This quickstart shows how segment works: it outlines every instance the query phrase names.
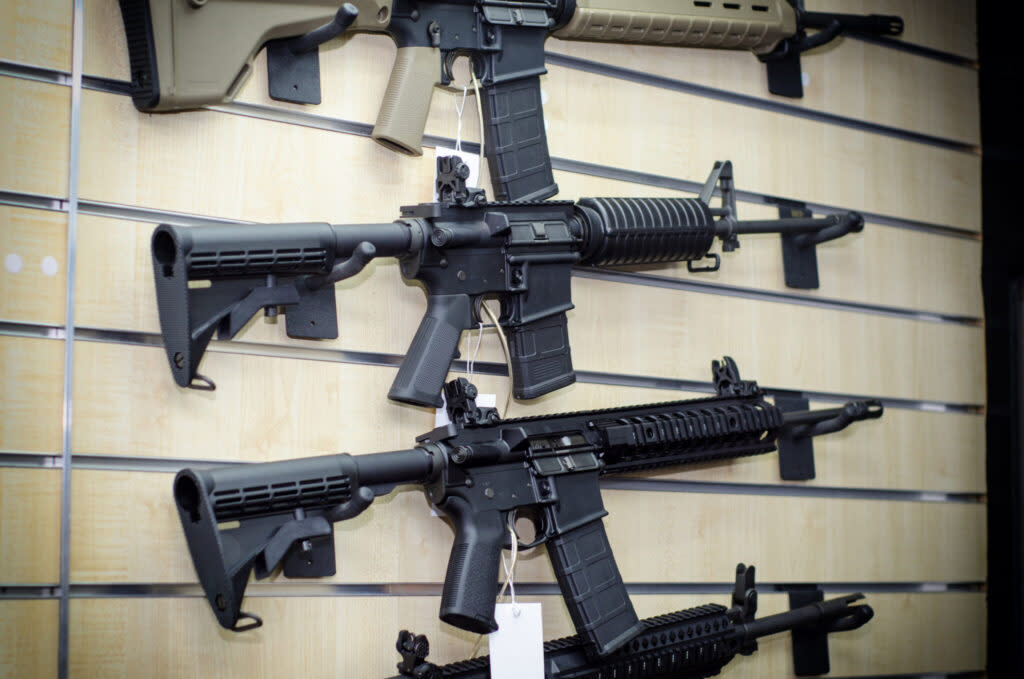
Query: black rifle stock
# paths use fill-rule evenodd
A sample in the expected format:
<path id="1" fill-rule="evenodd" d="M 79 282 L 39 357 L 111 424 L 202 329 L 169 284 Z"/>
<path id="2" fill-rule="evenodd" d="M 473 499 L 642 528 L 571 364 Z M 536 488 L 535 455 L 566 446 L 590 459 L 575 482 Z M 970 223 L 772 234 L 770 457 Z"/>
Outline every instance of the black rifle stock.
<path id="1" fill-rule="evenodd" d="M 767 63 L 770 91 L 787 96 L 802 96 L 799 53 L 832 40 L 842 32 L 899 36 L 903 27 L 900 17 L 806 12 L 802 0 L 760 0 L 756 3 L 688 2 L 669 0 L 359 0 L 343 5 L 335 0 L 298 0 L 285 3 L 206 0 L 120 0 L 131 62 L 131 91 L 137 109 L 144 111 L 178 110 L 231 101 L 249 76 L 255 54 L 267 44 L 270 96 L 299 103 L 320 103 L 318 46 L 348 30 L 387 34 L 399 48 L 372 137 L 398 152 L 419 156 L 433 87 L 452 83 L 452 64 L 458 56 L 468 56 L 482 84 L 485 149 L 496 198 L 500 200 L 539 200 L 557 194 L 544 127 L 539 76 L 546 73 L 544 43 L 548 35 L 576 40 L 748 50 Z"/>
<path id="2" fill-rule="evenodd" d="M 484 297 L 496 296 L 501 302 L 500 324 L 509 344 L 514 396 L 532 399 L 575 382 L 565 313 L 571 309 L 571 272 L 574 265 L 609 266 L 686 261 L 691 271 L 716 271 L 721 257 L 708 253 L 717 237 L 726 253 L 740 246 L 737 234 L 773 232 L 796 234 L 815 243 L 863 229 L 863 219 L 855 212 L 825 217 L 753 221 L 737 221 L 731 162 L 717 162 L 699 198 L 585 198 L 578 201 L 487 203 L 482 191 L 465 187 L 465 165 L 440 157 L 442 202 L 402 208 L 402 218 L 394 223 L 334 226 L 323 223 L 178 227 L 163 224 L 154 231 L 151 248 L 161 327 L 169 363 L 177 385 L 213 388 L 213 382 L 197 373 L 202 355 L 216 331 L 220 339 L 231 339 L 262 308 L 269 314 L 285 313 L 288 336 L 311 339 L 337 338 L 338 326 L 333 283 L 356 274 L 374 257 L 399 257 L 403 278 L 420 282 L 427 292 L 427 309 L 389 392 L 391 399 L 414 404 L 440 406 L 440 393 L 463 331 L 477 327 Z M 721 190 L 722 207 L 709 206 L 716 187 Z M 207 287 L 196 287 L 194 281 L 209 281 Z M 712 263 L 695 266 L 703 257 Z"/>
<path id="3" fill-rule="evenodd" d="M 873 610 L 866 604 L 852 605 L 865 597 L 858 593 L 796 608 L 787 612 L 755 619 L 757 596 L 754 580 L 754 567 L 738 564 L 731 607 L 709 604 L 640 620 L 642 631 L 622 648 L 604 657 L 594 657 L 588 650 L 585 639 L 578 634 L 544 643 L 544 679 L 584 679 L 645 678 L 702 679 L 716 675 L 738 655 L 752 655 L 757 649 L 757 639 L 792 630 L 811 631 L 817 636 L 826 637 L 831 633 L 858 629 L 873 618 Z M 490 658 L 483 656 L 439 666 L 425 660 L 430 652 L 427 637 L 402 630 L 395 645 L 403 660 L 398 665 L 399 675 L 391 679 L 490 679 Z"/>
<path id="4" fill-rule="evenodd" d="M 741 380 L 732 359 L 712 364 L 718 396 L 701 399 L 553 415 L 501 420 L 495 409 L 476 406 L 476 389 L 462 377 L 444 387 L 451 423 L 419 437 L 413 450 L 352 456 L 345 454 L 286 461 L 179 471 L 174 484 L 175 500 L 199 580 L 221 626 L 239 631 L 262 623 L 240 609 L 250 571 L 263 579 L 281 565 L 286 576 L 325 576 L 335 572 L 332 522 L 354 517 L 401 483 L 422 485 L 432 503 L 453 521 L 455 533 L 441 600 L 440 619 L 462 629 L 482 633 L 496 629 L 493 610 L 501 548 L 510 547 L 509 530 L 518 515 L 534 521 L 537 538 L 523 549 L 545 544 L 576 630 L 599 657 L 617 650 L 641 630 L 614 559 L 602 520 L 605 515 L 598 476 L 766 453 L 775 450 L 778 437 L 810 436 L 883 414 L 879 402 L 855 401 L 837 409 L 784 413 L 767 401 L 755 382 Z M 239 526 L 221 528 L 221 524 L 235 521 Z"/>

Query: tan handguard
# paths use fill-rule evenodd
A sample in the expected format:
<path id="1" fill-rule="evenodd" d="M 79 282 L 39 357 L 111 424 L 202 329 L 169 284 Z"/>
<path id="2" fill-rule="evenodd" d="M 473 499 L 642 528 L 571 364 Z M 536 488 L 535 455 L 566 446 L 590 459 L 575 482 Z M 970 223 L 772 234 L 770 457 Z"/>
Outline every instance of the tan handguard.
<path id="1" fill-rule="evenodd" d="M 164 111 L 185 109 L 230 101 L 248 78 L 256 54 L 268 40 L 302 35 L 332 21 L 339 7 L 339 0 L 280 0 L 273 2 L 254 0 L 120 0 L 131 60 L 133 98 L 138 108 L 145 111 Z M 382 31 L 390 22 L 390 2 L 386 0 L 351 0 L 359 11 L 351 30 Z"/>
<path id="2" fill-rule="evenodd" d="M 371 134 L 372 138 L 388 148 L 412 156 L 422 156 L 422 140 L 431 102 L 433 89 L 441 80 L 441 66 L 440 49 L 428 46 L 399 47 L 375 126 Z"/>
<path id="3" fill-rule="evenodd" d="M 784 0 L 740 0 L 726 4 L 719 0 L 700 2 L 683 2 L 679 0 L 577 0 L 577 9 L 566 26 L 552 34 L 563 39 L 653 44 L 747 50 L 760 54 L 772 51 L 780 40 L 790 37 L 796 33 L 796 18 L 793 8 Z"/>

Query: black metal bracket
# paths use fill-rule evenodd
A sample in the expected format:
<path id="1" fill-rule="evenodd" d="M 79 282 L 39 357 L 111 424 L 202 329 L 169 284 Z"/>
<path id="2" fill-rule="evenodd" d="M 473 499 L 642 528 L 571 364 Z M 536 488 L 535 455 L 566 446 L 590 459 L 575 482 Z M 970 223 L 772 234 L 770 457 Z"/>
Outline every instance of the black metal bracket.
<path id="1" fill-rule="evenodd" d="M 794 671 L 797 676 L 813 676 L 827 674 L 830 670 L 830 663 L 828 645 L 828 633 L 826 629 L 813 626 L 807 626 L 793 629 L 791 633 Z M 816 587 L 809 589 L 794 590 L 789 592 L 789 605 L 791 610 L 806 605 L 822 602 L 824 598 L 823 592 Z"/>
<path id="2" fill-rule="evenodd" d="M 783 480 L 798 481 L 814 479 L 816 474 L 815 470 L 813 440 L 811 436 L 794 437 L 792 429 L 784 429 L 780 434 L 778 441 L 780 475 Z M 774 400 L 776 405 L 782 412 L 801 411 L 809 409 L 809 400 L 799 396 L 791 396 L 775 395 Z"/>
<path id="3" fill-rule="evenodd" d="M 830 662 L 828 644 L 828 635 L 835 632 L 854 630 L 862 626 L 872 618 L 874 613 L 869 605 L 850 606 L 853 602 L 864 598 L 862 594 L 858 593 L 827 602 L 826 607 L 837 602 L 843 602 L 847 607 L 846 613 L 836 616 L 827 616 L 815 623 L 798 626 L 792 630 L 792 650 L 795 676 L 817 676 L 830 673 Z M 790 611 L 809 605 L 821 604 L 824 600 L 823 592 L 815 585 L 803 585 L 789 591 L 789 599 Z"/>
<path id="4" fill-rule="evenodd" d="M 878 36 L 899 36 L 904 31 L 902 17 L 887 15 L 875 15 L 859 16 L 805 11 L 803 0 L 788 0 L 796 15 L 797 30 L 794 35 L 781 41 L 771 53 L 758 55 L 759 60 L 766 64 L 769 90 L 772 94 L 800 99 L 803 95 L 803 75 L 800 58 L 801 53 L 827 43 L 844 33 Z M 805 28 L 814 28 L 818 32 L 808 35 Z"/>
<path id="5" fill-rule="evenodd" d="M 849 212 L 843 215 L 836 215 L 836 223 L 813 233 L 782 233 L 781 240 L 785 283 L 787 287 L 799 289 L 816 289 L 820 286 L 815 245 L 839 238 L 850 233 L 862 231 L 864 226 L 863 216 L 855 212 Z M 778 201 L 780 218 L 809 218 L 813 216 L 810 210 L 802 203 L 787 201 Z"/>
<path id="6" fill-rule="evenodd" d="M 816 248 L 813 244 L 801 247 L 796 243 L 804 234 L 782 234 L 782 252 L 785 283 L 787 287 L 802 289 L 817 289 L 820 285 L 817 265 Z M 779 205 L 779 218 L 802 217 L 809 217 L 813 215 L 804 205 Z"/>
<path id="7" fill-rule="evenodd" d="M 783 412 L 786 425 L 780 431 L 778 438 L 780 473 L 783 480 L 808 480 L 816 477 L 813 452 L 813 437 L 841 431 L 853 422 L 881 417 L 884 411 L 884 405 L 877 399 L 866 399 L 852 400 L 837 408 L 811 411 L 808 400 L 799 394 L 776 393 L 774 397 L 776 407 Z"/>
<path id="8" fill-rule="evenodd" d="M 320 70 L 318 46 L 340 35 L 353 23 L 358 14 L 357 8 L 350 3 L 345 3 L 339 10 L 332 21 L 301 36 L 267 41 L 267 57 L 269 94 L 272 99 L 303 104 L 321 104 Z"/>

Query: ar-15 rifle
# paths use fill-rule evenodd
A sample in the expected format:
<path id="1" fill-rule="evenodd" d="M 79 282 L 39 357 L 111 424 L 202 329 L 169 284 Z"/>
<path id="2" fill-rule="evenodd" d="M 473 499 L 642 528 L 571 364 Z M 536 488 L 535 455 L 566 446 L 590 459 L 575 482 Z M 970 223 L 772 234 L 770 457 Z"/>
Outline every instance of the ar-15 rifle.
<path id="1" fill-rule="evenodd" d="M 557 580 L 578 633 L 599 657 L 616 651 L 642 630 L 621 578 L 601 520 L 605 516 L 598 476 L 767 453 L 776 449 L 776 440 L 798 440 L 840 430 L 853 421 L 882 416 L 881 403 L 855 400 L 841 408 L 784 413 L 767 401 L 754 381 L 741 381 L 733 360 L 711 363 L 718 396 L 694 400 L 503 420 L 495 409 L 476 406 L 476 389 L 462 377 L 444 386 L 450 423 L 419 437 L 414 449 L 356 456 L 345 454 L 266 463 L 179 471 L 173 494 L 199 580 L 221 626 L 239 631 L 263 624 L 256 616 L 239 611 L 250 572 L 263 579 L 282 564 L 285 577 L 333 575 L 335 566 L 332 522 L 350 519 L 368 508 L 374 499 L 403 484 L 422 484 L 429 498 L 455 525 L 455 535 L 441 599 L 440 618 L 456 627 L 480 633 L 493 631 L 497 572 L 502 547 L 510 547 L 510 528 L 519 514 L 535 522 L 536 538 L 521 550 L 546 544 Z M 221 528 L 221 524 L 236 521 L 239 526 Z"/>
<path id="2" fill-rule="evenodd" d="M 755 2 L 678 2 L 667 0 L 361 0 L 338 7 L 338 0 L 300 0 L 289 2 L 255 2 L 192 0 L 119 0 L 129 45 L 132 97 L 139 111 L 166 111 L 231 101 L 248 77 L 256 53 L 267 44 L 270 96 L 299 103 L 320 103 L 318 46 L 348 30 L 388 34 L 399 48 L 372 137 L 393 150 L 419 156 L 433 88 L 452 82 L 452 66 L 457 56 L 468 56 L 483 85 L 484 144 L 496 197 L 500 200 L 539 200 L 556 194 L 544 125 L 539 76 L 546 73 L 544 43 L 548 35 L 577 40 L 750 50 L 767 64 L 771 92 L 788 96 L 802 96 L 799 53 L 830 41 L 842 32 L 899 36 L 904 26 L 900 17 L 806 12 L 802 0 L 759 0 Z M 809 37 L 805 29 L 819 29 Z"/>
<path id="3" fill-rule="evenodd" d="M 756 619 L 757 593 L 754 581 L 754 567 L 738 564 L 731 608 L 713 603 L 641 620 L 642 631 L 625 646 L 601 659 L 588 652 L 585 639 L 578 635 L 544 642 L 544 679 L 609 679 L 622 678 L 703 679 L 716 675 L 738 655 L 750 655 L 757 651 L 757 638 L 800 629 L 806 644 L 826 647 L 823 653 L 814 648 L 815 675 L 828 673 L 827 634 L 857 629 L 873 618 L 873 610 L 867 604 L 851 605 L 865 596 L 858 593 L 795 608 L 787 612 Z M 402 630 L 395 646 L 402 657 L 395 679 L 490 679 L 490 659 L 484 656 L 439 666 L 428 662 L 429 642 L 426 637 Z"/>
<path id="4" fill-rule="evenodd" d="M 288 336 L 313 339 L 338 337 L 334 282 L 356 275 L 373 257 L 398 257 L 403 278 L 423 283 L 429 305 L 390 390 L 390 399 L 413 404 L 441 406 L 440 393 L 463 331 L 478 326 L 484 296 L 496 295 L 501 303 L 500 324 L 508 340 L 514 395 L 523 400 L 537 397 L 575 382 L 565 313 L 571 308 L 571 267 L 578 265 L 609 266 L 687 261 L 690 271 L 713 271 L 719 268 L 720 255 L 708 253 L 717 236 L 726 252 L 739 247 L 738 234 L 783 232 L 810 253 L 816 244 L 864 228 L 861 216 L 853 212 L 821 218 L 792 218 L 762 221 L 738 221 L 731 162 L 717 162 L 698 198 L 585 198 L 578 201 L 487 203 L 482 190 L 464 186 L 468 168 L 456 159 L 439 158 L 441 202 L 402 208 L 402 218 L 392 223 L 334 226 L 324 223 L 178 227 L 164 224 L 154 230 L 151 246 L 160 323 L 171 370 L 178 385 L 213 389 L 213 381 L 196 373 L 201 357 L 216 330 L 220 339 L 232 339 L 261 308 L 269 315 L 284 309 Z M 723 207 L 709 207 L 713 192 L 720 184 Z M 209 280 L 207 288 L 190 286 L 192 280 Z M 695 261 L 709 256 L 711 265 L 694 266 Z"/>

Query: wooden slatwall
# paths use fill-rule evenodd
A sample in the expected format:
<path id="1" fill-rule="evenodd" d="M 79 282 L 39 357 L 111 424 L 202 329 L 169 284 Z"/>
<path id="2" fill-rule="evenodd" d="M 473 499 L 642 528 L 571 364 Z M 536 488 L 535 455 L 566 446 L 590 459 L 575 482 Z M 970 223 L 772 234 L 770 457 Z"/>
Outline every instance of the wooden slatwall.
<path id="1" fill-rule="evenodd" d="M 330 130 L 334 120 L 373 123 L 396 49 L 386 38 L 355 36 L 322 50 L 323 105 L 297 107 L 268 99 L 263 56 L 239 100 L 261 108 L 139 115 L 129 98 L 88 78 L 78 107 L 71 104 L 73 4 L 68 0 L 0 0 L 0 255 L 21 257 L 21 271 L 0 270 L 0 677 L 55 677 L 62 643 L 71 677 L 384 677 L 394 673 L 393 637 L 402 627 L 428 634 L 435 662 L 465 658 L 476 638 L 439 623 L 435 614 L 452 532 L 416 491 L 395 493 L 337 529 L 339 588 L 300 590 L 284 579 L 245 605 L 267 621 L 259 631 L 234 636 L 218 627 L 197 589 L 169 490 L 176 460 L 271 460 L 342 451 L 358 453 L 405 448 L 434 422 L 432 411 L 386 401 L 394 368 L 340 361 L 332 349 L 403 354 L 426 305 L 419 289 L 403 284 L 393 261 L 378 261 L 339 287 L 340 339 L 315 343 L 287 339 L 282 326 L 257 317 L 234 343 L 214 344 L 201 370 L 218 381 L 214 394 L 176 388 L 160 346 L 147 244 L 155 223 L 172 214 L 256 221 L 387 222 L 402 205 L 430 200 L 433 156 L 400 157 L 361 135 Z M 862 587 L 877 615 L 869 626 L 831 639 L 834 676 L 978 672 L 985 667 L 984 389 L 980 246 L 980 173 L 977 71 L 965 65 L 849 40 L 805 58 L 806 97 L 794 102 L 767 94 L 763 68 L 750 54 L 548 41 L 549 52 L 796 107 L 784 112 L 564 65 L 551 67 L 543 81 L 550 148 L 554 157 L 683 180 L 703 181 L 715 160 L 731 159 L 738 189 L 867 213 L 865 231 L 819 247 L 821 289 L 802 293 L 784 287 L 778 237 L 746 237 L 717 274 L 689 274 L 681 265 L 641 269 L 651 277 L 713 284 L 696 290 L 576 276 L 570 330 L 576 368 L 622 376 L 708 381 L 710 359 L 731 354 L 744 375 L 772 388 L 889 399 L 885 417 L 816 442 L 818 477 L 807 484 L 780 483 L 774 454 L 656 476 L 680 483 L 606 491 L 609 535 L 626 582 L 683 585 L 706 594 L 634 595 L 641 616 L 717 600 L 737 561 L 756 564 L 760 581 Z M 966 59 L 975 58 L 974 3 L 824 0 L 811 9 L 901 14 L 908 41 Z M 84 0 L 84 75 L 125 81 L 128 57 L 117 2 Z M 514 402 L 511 416 L 687 397 L 664 388 L 581 383 L 534 402 Z M 561 196 L 692 196 L 666 187 L 557 170 Z M 759 654 L 733 662 L 722 676 L 769 678 L 792 674 L 788 636 L 763 641 Z M 66 638 L 60 637 L 62 470 L 65 426 L 70 428 L 71 475 Z M 435 92 L 427 133 L 453 138 L 456 118 L 451 94 Z M 567 612 L 557 597 L 543 595 L 546 639 L 571 633 Z M 520 562 L 519 582 L 553 583 L 549 560 L 541 552 Z M 494 332 L 487 332 L 479 360 L 502 361 Z M 772 217 L 769 205 L 740 202 L 741 218 Z M 73 292 L 73 348 L 65 362 L 68 292 Z M 785 594 L 765 592 L 762 613 L 784 610 Z M 484 375 L 480 387 L 504 395 L 506 379 Z M 479 139 L 475 116 L 466 116 L 464 136 Z M 77 169 L 78 195 L 69 195 L 69 174 Z M 65 365 L 73 369 L 71 392 L 64 392 Z M 57 260 L 56 273 L 41 270 L 46 256 Z M 69 229 L 75 276 L 68 281 Z M 829 115 L 876 126 L 838 124 Z M 770 299 L 748 291 L 793 295 Z"/>

